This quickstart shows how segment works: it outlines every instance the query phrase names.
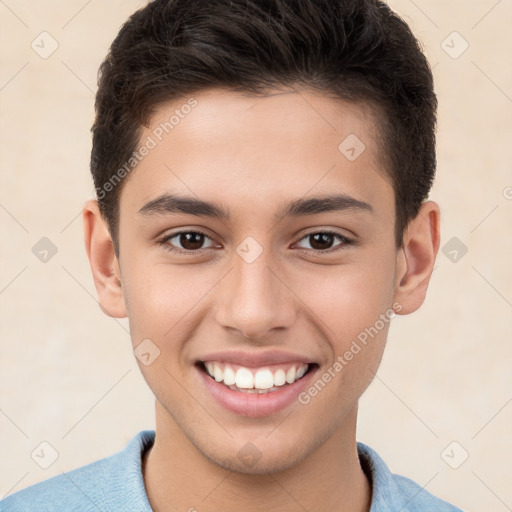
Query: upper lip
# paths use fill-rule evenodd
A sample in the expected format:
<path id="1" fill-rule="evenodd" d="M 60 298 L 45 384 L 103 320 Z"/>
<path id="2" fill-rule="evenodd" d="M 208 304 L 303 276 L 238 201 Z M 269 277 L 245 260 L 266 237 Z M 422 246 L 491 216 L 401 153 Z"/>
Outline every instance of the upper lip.
<path id="1" fill-rule="evenodd" d="M 268 365 L 290 363 L 299 362 L 305 364 L 311 364 L 313 361 L 309 358 L 302 355 L 286 352 L 274 350 L 263 350 L 251 352 L 237 351 L 232 350 L 230 351 L 224 351 L 207 354 L 199 359 L 200 362 L 213 361 L 231 363 L 247 367 L 260 367 Z"/>

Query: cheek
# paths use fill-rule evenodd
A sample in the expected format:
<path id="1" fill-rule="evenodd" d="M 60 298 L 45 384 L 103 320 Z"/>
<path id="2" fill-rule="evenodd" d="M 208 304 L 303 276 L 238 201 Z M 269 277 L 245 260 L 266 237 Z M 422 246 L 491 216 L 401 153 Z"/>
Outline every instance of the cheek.
<path id="1" fill-rule="evenodd" d="M 371 382 L 381 361 L 390 324 L 394 315 L 392 308 L 392 289 L 389 285 L 390 277 L 384 280 L 385 273 L 358 271 L 354 268 L 345 274 L 341 273 L 334 279 L 319 280 L 314 293 L 310 295 L 311 302 L 308 304 L 316 314 L 316 324 L 322 331 L 325 341 L 329 345 L 328 356 L 309 387 L 299 398 L 300 403 L 310 406 L 315 416 L 321 417 L 326 403 L 332 404 L 331 412 L 337 422 L 342 421 L 344 414 L 363 393 Z"/>
<path id="2" fill-rule="evenodd" d="M 393 267 L 385 260 L 376 265 L 362 263 L 351 265 L 319 269 L 308 273 L 308 279 L 298 279 L 294 287 L 299 297 L 304 297 L 304 302 L 309 310 L 313 313 L 312 318 L 316 318 L 325 334 L 332 340 L 337 352 L 342 349 L 346 342 L 358 336 L 365 328 L 373 326 L 380 316 L 388 311 L 391 306 L 393 294 Z"/>
<path id="3" fill-rule="evenodd" d="M 127 270 L 123 285 L 123 291 L 128 312 L 131 334 L 134 345 L 147 338 L 154 340 L 161 347 L 175 339 L 180 339 L 179 333 L 185 329 L 189 320 L 193 318 L 195 309 L 212 288 L 212 275 L 191 265 L 174 266 L 152 262 L 135 258 L 126 265 Z"/>

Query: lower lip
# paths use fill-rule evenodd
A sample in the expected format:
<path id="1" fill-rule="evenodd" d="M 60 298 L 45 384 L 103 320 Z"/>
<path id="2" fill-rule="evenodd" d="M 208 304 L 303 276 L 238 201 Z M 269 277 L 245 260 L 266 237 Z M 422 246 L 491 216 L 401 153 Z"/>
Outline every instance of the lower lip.
<path id="1" fill-rule="evenodd" d="M 312 377 L 315 372 L 315 368 L 308 371 L 303 377 L 292 384 L 284 385 L 278 390 L 265 393 L 252 393 L 235 391 L 211 378 L 206 372 L 196 367 L 196 369 L 207 390 L 216 401 L 225 408 L 237 414 L 248 417 L 256 418 L 270 415 L 282 410 L 298 399 L 297 396 L 307 387 Z"/>

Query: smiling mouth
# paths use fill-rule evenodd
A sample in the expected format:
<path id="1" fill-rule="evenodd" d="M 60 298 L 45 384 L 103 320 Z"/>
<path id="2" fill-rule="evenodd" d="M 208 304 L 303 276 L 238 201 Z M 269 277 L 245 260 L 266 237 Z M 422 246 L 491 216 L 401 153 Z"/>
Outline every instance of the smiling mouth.
<path id="1" fill-rule="evenodd" d="M 263 366 L 259 368 L 250 368 L 239 365 L 217 361 L 200 361 L 195 364 L 199 369 L 215 381 L 224 385 L 231 390 L 246 393 L 256 393 L 261 394 L 274 392 L 288 387 L 301 379 L 307 374 L 315 370 L 319 366 L 315 363 L 296 363 L 280 364 L 269 366 Z"/>

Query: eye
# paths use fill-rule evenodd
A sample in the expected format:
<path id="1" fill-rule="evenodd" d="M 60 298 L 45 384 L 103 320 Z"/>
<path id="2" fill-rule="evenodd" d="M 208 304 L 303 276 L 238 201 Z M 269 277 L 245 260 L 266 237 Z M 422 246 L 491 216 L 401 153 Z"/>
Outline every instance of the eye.
<path id="1" fill-rule="evenodd" d="M 313 250 L 316 252 L 331 252 L 339 250 L 342 246 L 354 244 L 355 242 L 347 237 L 339 233 L 330 231 L 322 231 L 318 232 L 311 233 L 302 238 L 301 240 L 309 240 Z M 332 248 L 333 239 L 336 238 L 342 242 L 333 249 Z"/>
<path id="2" fill-rule="evenodd" d="M 175 253 L 192 255 L 203 249 L 211 248 L 214 246 L 206 247 L 202 247 L 206 239 L 213 241 L 207 234 L 201 231 L 196 231 L 191 230 L 187 231 L 181 231 L 167 235 L 158 243 L 167 250 Z M 342 234 L 330 231 L 322 231 L 308 234 L 302 238 L 299 242 L 303 240 L 310 240 L 313 252 L 333 252 L 339 250 L 344 246 L 354 244 L 355 242 Z M 333 241 L 336 238 L 342 242 L 332 248 Z M 175 247 L 175 244 L 180 244 L 182 247 Z M 174 243 L 170 242 L 175 239 Z"/>
<path id="3" fill-rule="evenodd" d="M 200 231 L 181 231 L 165 236 L 161 241 L 160 239 L 159 244 L 169 251 L 184 254 L 193 254 L 203 248 L 202 246 L 204 242 L 205 238 L 212 240 L 209 236 Z M 171 242 L 173 239 L 177 239 L 176 243 L 179 243 L 184 250 L 179 248 L 175 248 Z"/>

